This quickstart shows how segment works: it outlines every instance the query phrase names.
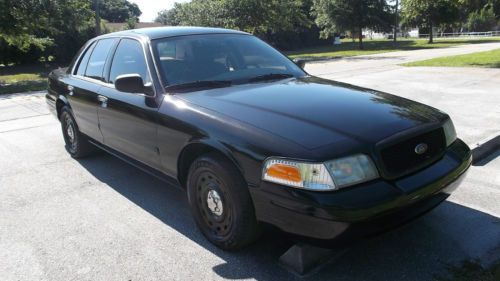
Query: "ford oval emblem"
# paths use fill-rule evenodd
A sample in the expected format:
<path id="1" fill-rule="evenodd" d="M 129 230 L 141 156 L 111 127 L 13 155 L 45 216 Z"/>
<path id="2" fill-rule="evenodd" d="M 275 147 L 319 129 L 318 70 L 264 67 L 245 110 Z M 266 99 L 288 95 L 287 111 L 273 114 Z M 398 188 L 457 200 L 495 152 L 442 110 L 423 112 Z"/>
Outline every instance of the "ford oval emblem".
<path id="1" fill-rule="evenodd" d="M 428 151 L 428 145 L 425 143 L 421 143 L 417 145 L 414 150 L 416 154 L 421 155 Z"/>

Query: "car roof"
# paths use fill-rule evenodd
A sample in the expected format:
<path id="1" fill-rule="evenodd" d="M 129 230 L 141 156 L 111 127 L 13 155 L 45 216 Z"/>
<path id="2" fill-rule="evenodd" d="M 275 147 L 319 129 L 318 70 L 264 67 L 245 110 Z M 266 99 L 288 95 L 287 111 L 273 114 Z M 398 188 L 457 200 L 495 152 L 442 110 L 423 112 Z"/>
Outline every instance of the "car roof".
<path id="1" fill-rule="evenodd" d="M 190 35 L 209 34 L 248 34 L 248 33 L 235 30 L 219 28 L 198 27 L 182 26 L 166 26 L 162 27 L 155 27 L 135 29 L 116 32 L 106 34 L 98 37 L 100 38 L 113 37 L 119 36 L 142 37 L 147 37 L 150 39 L 155 39 L 169 37 Z"/>

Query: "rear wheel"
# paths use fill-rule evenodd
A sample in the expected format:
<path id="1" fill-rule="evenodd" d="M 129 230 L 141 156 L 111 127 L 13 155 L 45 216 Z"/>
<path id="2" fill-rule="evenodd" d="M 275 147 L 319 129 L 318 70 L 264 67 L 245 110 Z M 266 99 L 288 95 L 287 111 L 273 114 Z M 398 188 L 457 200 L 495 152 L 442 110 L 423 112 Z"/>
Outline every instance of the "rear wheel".
<path id="1" fill-rule="evenodd" d="M 188 195 L 190 206 L 196 222 L 201 231 L 208 240 L 217 246 L 225 250 L 237 250 L 253 242 L 257 239 L 259 232 L 259 227 L 255 217 L 255 213 L 253 203 L 250 196 L 247 185 L 233 164 L 218 154 L 212 153 L 196 159 L 190 167 L 187 183 Z"/>
<path id="2" fill-rule="evenodd" d="M 93 146 L 88 141 L 87 137 L 80 132 L 72 114 L 70 110 L 66 107 L 64 107 L 61 112 L 60 119 L 62 131 L 65 143 L 65 147 L 69 154 L 74 158 L 81 158 L 86 156 L 90 154 L 93 150 Z"/>

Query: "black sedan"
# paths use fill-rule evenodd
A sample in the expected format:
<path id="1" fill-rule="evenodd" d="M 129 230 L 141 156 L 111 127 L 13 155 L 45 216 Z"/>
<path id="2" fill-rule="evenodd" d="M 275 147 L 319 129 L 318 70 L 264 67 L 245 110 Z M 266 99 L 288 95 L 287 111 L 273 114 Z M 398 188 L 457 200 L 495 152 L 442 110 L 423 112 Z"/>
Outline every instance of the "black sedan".
<path id="1" fill-rule="evenodd" d="M 96 147 L 103 149 L 170 183 L 186 190 L 194 218 L 201 231 L 211 242 L 224 249 L 237 249 L 255 241 L 264 222 L 300 238 L 320 242 L 351 240 L 387 230 L 419 216 L 442 202 L 460 182 L 471 163 L 471 153 L 467 145 L 456 137 L 454 126 L 448 115 L 431 107 L 389 94 L 310 76 L 301 67 L 256 37 L 235 30 L 186 27 L 163 27 L 111 33 L 92 39 L 84 46 L 67 69 L 59 69 L 50 74 L 47 101 L 61 123 L 67 151 L 74 159 L 86 156 Z"/>

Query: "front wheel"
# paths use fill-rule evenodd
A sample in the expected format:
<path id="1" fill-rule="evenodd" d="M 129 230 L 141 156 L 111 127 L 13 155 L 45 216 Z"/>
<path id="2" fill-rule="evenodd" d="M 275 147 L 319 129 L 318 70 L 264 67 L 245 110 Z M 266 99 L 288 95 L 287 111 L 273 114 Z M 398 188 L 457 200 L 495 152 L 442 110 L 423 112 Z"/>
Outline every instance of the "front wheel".
<path id="1" fill-rule="evenodd" d="M 225 250 L 237 250 L 252 243 L 257 239 L 259 232 L 259 226 L 255 216 L 254 206 L 249 193 L 247 184 L 233 164 L 218 154 L 212 153 L 196 159 L 190 168 L 187 182 L 188 196 L 190 206 L 196 222 L 201 231 L 208 240 L 217 246 Z"/>
<path id="2" fill-rule="evenodd" d="M 64 107 L 61 112 L 60 119 L 62 131 L 65 143 L 65 147 L 69 154 L 74 158 L 81 158 L 86 156 L 90 154 L 93 150 L 93 146 L 89 142 L 86 136 L 82 134 L 79 130 L 74 118 L 70 110 L 66 107 Z"/>

